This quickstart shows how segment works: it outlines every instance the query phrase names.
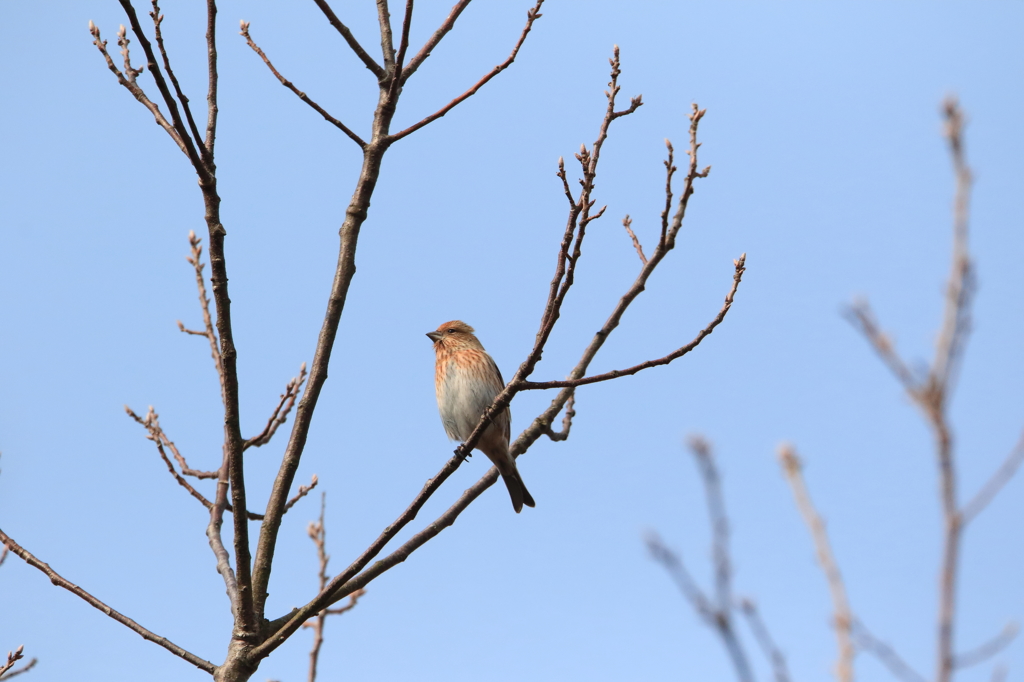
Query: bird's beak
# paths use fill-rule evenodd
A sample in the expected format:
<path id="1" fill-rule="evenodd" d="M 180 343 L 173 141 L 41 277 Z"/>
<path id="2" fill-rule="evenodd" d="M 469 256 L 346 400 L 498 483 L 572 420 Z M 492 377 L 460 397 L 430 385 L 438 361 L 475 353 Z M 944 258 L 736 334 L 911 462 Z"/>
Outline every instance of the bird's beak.
<path id="1" fill-rule="evenodd" d="M 432 331 L 427 333 L 426 332 L 426 336 L 434 342 L 437 342 L 441 339 L 442 333 L 437 331 Z"/>

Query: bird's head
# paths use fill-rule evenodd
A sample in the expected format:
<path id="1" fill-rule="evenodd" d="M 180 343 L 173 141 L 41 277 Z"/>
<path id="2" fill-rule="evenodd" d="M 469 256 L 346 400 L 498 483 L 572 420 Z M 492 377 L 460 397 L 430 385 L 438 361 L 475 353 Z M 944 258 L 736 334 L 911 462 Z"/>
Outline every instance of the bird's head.
<path id="1" fill-rule="evenodd" d="M 425 335 L 433 341 L 436 350 L 458 350 L 470 348 L 482 349 L 480 342 L 473 334 L 474 329 L 463 321 L 454 320 L 442 324 L 435 330 Z"/>

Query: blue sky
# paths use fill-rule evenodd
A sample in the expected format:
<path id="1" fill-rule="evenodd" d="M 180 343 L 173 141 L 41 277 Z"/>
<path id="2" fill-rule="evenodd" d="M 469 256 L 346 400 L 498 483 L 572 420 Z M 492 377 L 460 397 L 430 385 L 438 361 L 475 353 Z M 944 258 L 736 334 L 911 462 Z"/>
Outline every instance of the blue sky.
<path id="1" fill-rule="evenodd" d="M 550 0 L 514 66 L 453 112 L 389 151 L 357 254 L 358 267 L 299 478 L 317 474 L 328 495 L 328 544 L 338 571 L 394 518 L 451 453 L 433 402 L 431 348 L 422 333 L 453 317 L 471 323 L 507 378 L 532 345 L 566 214 L 555 165 L 597 135 L 612 44 L 622 47 L 622 97 L 643 93 L 644 107 L 616 124 L 604 150 L 595 197 L 609 212 L 591 228 L 579 276 L 536 378 L 562 379 L 636 274 L 639 264 L 619 221 L 628 212 L 640 239 L 653 246 L 662 199 L 664 137 L 684 148 L 690 102 L 706 107 L 700 160 L 713 170 L 697 187 L 679 242 L 591 368 L 600 372 L 659 356 L 689 340 L 718 310 L 738 254 L 748 253 L 748 272 L 729 318 L 697 351 L 669 367 L 580 390 L 571 439 L 537 444 L 519 464 L 538 507 L 515 516 L 500 488 L 491 489 L 442 535 L 373 584 L 356 610 L 329 622 L 322 666 L 325 679 L 422 680 L 731 680 L 725 654 L 642 546 L 642 533 L 656 528 L 705 584 L 710 577 L 708 531 L 696 470 L 682 446 L 686 434 L 703 433 L 716 447 L 731 515 L 737 592 L 756 598 L 798 681 L 828 677 L 835 653 L 827 589 L 774 455 L 781 440 L 796 444 L 843 570 L 855 613 L 927 675 L 932 671 L 940 530 L 931 437 L 912 405 L 839 312 L 854 296 L 867 296 L 908 360 L 930 357 L 949 258 L 953 180 L 940 126 L 940 100 L 956 92 L 968 114 L 967 154 L 976 175 L 971 236 L 979 283 L 973 331 L 953 407 L 963 500 L 981 485 L 1017 440 L 1022 424 L 1024 149 L 1024 8 L 1018 3 L 632 3 Z M 0 522 L 5 530 L 61 573 L 151 629 L 215 662 L 223 659 L 231 619 L 204 535 L 204 510 L 174 484 L 142 431 L 122 411 L 152 406 L 194 467 L 213 468 L 221 455 L 217 384 L 204 343 L 178 333 L 175 320 L 199 324 L 186 233 L 204 231 L 201 199 L 187 161 L 105 67 L 86 30 L 93 19 L 113 45 L 123 16 L 116 2 L 4 3 L 0 77 L 5 153 L 0 164 Z M 286 76 L 358 132 L 366 132 L 376 98 L 374 81 L 311 3 L 223 2 L 220 6 L 221 110 L 218 161 L 242 395 L 243 432 L 256 432 L 301 361 L 310 362 L 336 259 L 338 230 L 358 169 L 358 148 L 279 85 L 236 33 L 240 18 Z M 199 680 L 207 677 L 97 612 L 12 556 L 0 570 L 0 644 L 41 658 L 32 680 Z M 967 531 L 957 633 L 962 650 L 979 644 L 1024 613 L 1022 487 L 1018 479 Z M 525 19 L 526 2 L 475 3 L 405 90 L 395 125 L 409 124 L 446 103 L 506 56 Z M 304 530 L 318 509 L 312 498 L 290 511 L 283 528 L 268 609 L 276 614 L 308 600 L 316 587 L 314 550 Z M 204 93 L 202 18 L 197 7 L 166 2 L 164 30 L 179 77 L 195 101 Z M 302 631 L 264 663 L 255 679 L 303 680 L 310 635 Z M 284 437 L 247 458 L 251 506 L 265 503 Z M 427 504 L 417 523 L 428 523 L 484 472 L 485 462 L 476 456 Z M 372 3 L 335 6 L 369 50 L 376 45 Z M 448 3 L 420 3 L 411 43 L 418 46 L 448 11 Z M 513 432 L 523 429 L 550 398 L 534 391 L 513 403 Z M 1000 657 L 1013 681 L 1024 673 L 1024 649 L 1018 641 Z M 875 661 L 861 657 L 860 679 L 889 679 Z M 990 664 L 964 671 L 959 680 L 988 680 Z M 759 679 L 769 679 L 768 663 L 754 654 Z"/>

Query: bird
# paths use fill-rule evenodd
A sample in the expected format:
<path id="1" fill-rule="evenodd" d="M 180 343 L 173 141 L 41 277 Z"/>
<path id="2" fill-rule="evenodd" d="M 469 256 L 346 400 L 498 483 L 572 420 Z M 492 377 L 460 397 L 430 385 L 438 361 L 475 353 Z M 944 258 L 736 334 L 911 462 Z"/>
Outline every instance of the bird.
<path id="1" fill-rule="evenodd" d="M 440 325 L 437 329 L 426 334 L 432 341 L 436 356 L 435 371 L 435 388 L 439 411 L 444 428 L 450 439 L 465 442 L 476 427 L 481 417 L 505 385 L 497 365 L 474 334 L 474 328 L 458 319 Z M 534 500 L 523 482 L 509 449 L 511 416 L 507 407 L 493 417 L 474 448 L 486 455 L 498 470 L 508 490 L 515 512 L 520 513 L 524 505 L 535 508 Z"/>

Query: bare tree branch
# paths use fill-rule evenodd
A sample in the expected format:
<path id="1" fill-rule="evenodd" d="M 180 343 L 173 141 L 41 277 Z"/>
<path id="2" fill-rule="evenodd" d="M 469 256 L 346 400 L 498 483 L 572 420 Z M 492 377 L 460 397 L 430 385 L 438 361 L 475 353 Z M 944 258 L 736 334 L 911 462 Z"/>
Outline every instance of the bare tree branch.
<path id="1" fill-rule="evenodd" d="M 391 87 L 391 92 L 393 97 L 401 86 L 402 81 L 402 72 L 409 43 L 409 35 L 411 27 L 411 21 L 413 12 L 414 0 L 406 0 L 406 7 L 404 16 L 400 41 L 400 45 L 395 66 L 395 73 L 392 78 Z"/>
<path id="2" fill-rule="evenodd" d="M 877 638 L 858 620 L 854 620 L 851 627 L 851 634 L 857 648 L 871 654 L 885 666 L 893 676 L 905 682 L 926 682 L 924 677 L 909 665 L 905 661 L 889 644 Z"/>
<path id="3" fill-rule="evenodd" d="M 670 140 L 666 138 L 665 142 L 667 150 L 667 158 L 664 162 L 666 169 L 666 184 L 665 191 L 666 199 L 664 208 L 661 214 L 661 231 L 659 245 L 663 245 L 667 242 L 670 227 L 669 218 L 671 211 L 673 196 L 672 183 L 674 174 L 678 170 L 674 163 L 674 149 Z M 692 172 L 695 162 L 695 154 L 692 154 L 690 160 Z M 691 151 L 695 151 L 692 144 L 691 142 Z"/>
<path id="4" fill-rule="evenodd" d="M 193 496 L 197 495 L 176 472 L 165 454 L 164 447 L 169 448 L 182 470 L 182 475 L 191 476 L 201 479 L 217 478 L 218 471 L 200 471 L 189 468 L 187 462 L 174 443 L 166 435 L 159 423 L 159 416 L 150 405 L 145 418 L 141 418 L 133 411 L 125 405 L 125 412 L 135 421 L 147 429 L 148 434 L 147 438 L 155 443 L 162 457 L 171 471 L 179 480 L 181 484 L 192 492 Z M 199 496 L 202 502 L 209 508 L 209 503 Z"/>
<path id="5" fill-rule="evenodd" d="M 339 33 L 357 56 L 379 81 L 385 77 L 385 71 L 362 47 L 355 38 L 351 31 L 339 19 L 325 0 L 314 0 L 331 24 Z"/>
<path id="6" fill-rule="evenodd" d="M 458 515 L 496 480 L 496 470 L 490 470 L 440 517 L 386 557 L 367 567 L 389 541 L 412 520 L 425 502 L 471 452 L 493 415 L 507 406 L 538 361 L 568 289 L 572 284 L 572 274 L 580 253 L 581 233 L 587 222 L 596 219 L 601 214 L 590 215 L 589 210 L 595 204 L 590 198 L 601 146 L 605 140 L 610 122 L 635 110 L 642 102 L 634 97 L 629 108 L 619 112 L 613 108 L 617 92 L 618 54 L 617 48 L 612 63 L 612 80 L 608 95 L 609 103 L 597 140 L 592 150 L 582 149 L 578 157 L 584 172 L 580 200 L 571 204 L 569 221 L 560 247 L 556 270 L 534 347 L 513 378 L 482 416 L 476 428 L 434 478 L 429 480 L 407 508 L 347 569 L 333 578 L 319 595 L 304 606 L 270 622 L 267 629 L 271 634 L 250 653 L 255 660 L 267 656 L 314 614 L 366 585 L 379 575 L 405 560 L 409 555 L 454 522 Z M 572 389 L 565 389 L 519 438 L 510 449 L 514 457 L 522 454 L 541 436 L 572 395 Z M 585 352 L 574 373 L 577 378 L 582 374 L 628 305 L 642 291 L 642 284 L 634 287 L 628 299 L 621 300 L 606 325 Z M 694 167 L 688 178 L 687 188 L 680 200 L 681 206 L 674 219 L 673 229 L 678 231 L 685 211 L 685 204 L 692 192 L 692 182 L 695 177 L 704 177 L 709 169 L 699 172 Z M 656 252 L 640 277 L 642 282 L 675 243 L 668 242 Z M 691 121 L 691 136 L 696 164 L 696 125 L 704 112 L 695 109 Z M 575 248 L 569 253 L 575 235 Z"/>
<path id="7" fill-rule="evenodd" d="M 376 0 L 378 15 L 378 21 L 380 29 L 382 54 L 384 58 L 384 68 L 386 72 L 393 67 L 395 60 L 395 53 L 391 26 L 390 21 L 390 14 L 387 0 Z"/>
<path id="8" fill-rule="evenodd" d="M 156 58 L 151 44 L 143 31 L 135 9 L 130 0 L 119 0 L 122 7 L 128 17 L 132 30 L 143 49 L 147 59 L 147 67 L 154 80 L 171 117 L 171 125 L 176 133 L 176 140 L 182 147 L 196 171 L 202 176 L 210 176 L 211 168 L 206 159 L 212 160 L 212 149 L 201 157 L 196 147 L 201 142 L 192 139 L 180 115 L 177 102 L 168 87 Z"/>
<path id="9" fill-rule="evenodd" d="M 787 444 L 779 447 L 779 456 L 783 471 L 791 487 L 799 510 L 812 536 L 818 558 L 828 583 L 833 603 L 834 613 L 834 625 L 838 642 L 839 653 L 835 669 L 837 679 L 841 682 L 851 682 L 853 678 L 853 661 L 855 653 L 851 633 L 853 618 L 841 573 L 832 551 L 824 522 L 816 510 L 811 500 L 802 475 L 802 465 L 794 449 Z"/>
<path id="10" fill-rule="evenodd" d="M 162 59 L 164 68 L 174 88 L 177 97 L 182 106 L 191 134 L 196 145 L 199 145 L 200 153 L 205 163 L 209 163 L 208 151 L 203 144 L 203 138 L 196 125 L 189 104 L 189 99 L 185 96 L 171 67 L 162 37 L 161 25 L 164 17 L 160 12 L 157 0 L 152 0 L 153 11 L 149 12 L 154 24 L 155 37 Z"/>
<path id="11" fill-rule="evenodd" d="M 325 119 L 344 133 L 362 149 L 367 145 L 364 140 L 339 120 L 335 118 L 282 75 L 274 66 L 265 53 L 252 39 L 249 32 L 250 23 L 244 20 L 240 22 L 241 29 L 240 33 L 245 39 L 248 45 L 263 61 L 280 83 L 290 90 Z"/>
<path id="12" fill-rule="evenodd" d="M 211 354 L 219 379 L 223 401 L 225 386 L 225 381 L 223 365 L 217 337 L 209 307 L 210 302 L 206 292 L 204 272 L 205 264 L 201 261 L 202 251 L 201 240 L 191 229 L 189 233 L 190 254 L 186 259 L 194 268 L 197 287 L 204 325 L 204 331 L 196 331 L 185 328 L 179 319 L 178 324 L 179 330 L 190 335 L 202 336 L 208 339 L 211 350 Z"/>
<path id="13" fill-rule="evenodd" d="M 294 405 L 306 376 L 306 364 L 302 363 L 299 375 L 287 383 L 285 393 L 281 395 L 278 404 L 272 413 L 263 431 L 256 436 L 245 441 L 243 448 L 259 447 L 269 442 L 279 427 L 286 422 L 287 416 Z"/>
<path id="14" fill-rule="evenodd" d="M 433 50 L 453 27 L 460 14 L 470 4 L 471 0 L 459 0 L 453 7 L 446 19 L 404 69 L 401 78 L 402 86 L 408 79 L 430 55 Z"/>
<path id="15" fill-rule="evenodd" d="M 706 625 L 717 633 L 724 645 L 736 672 L 737 678 L 742 682 L 752 682 L 754 678 L 746 652 L 736 633 L 733 617 L 734 602 L 732 598 L 732 576 L 728 545 L 729 531 L 718 472 L 709 444 L 701 436 L 692 436 L 689 441 L 689 447 L 698 465 L 707 502 L 712 533 L 712 551 L 714 566 L 714 597 L 710 596 L 698 587 L 678 554 L 667 548 L 658 536 L 652 533 L 647 536 L 646 543 L 651 556 L 664 567 Z"/>
<path id="16" fill-rule="evenodd" d="M 669 354 L 661 358 L 646 361 L 635 366 L 620 370 L 616 370 L 593 376 L 574 379 L 540 382 L 523 382 L 520 386 L 520 390 L 534 390 L 556 388 L 574 387 L 611 380 L 624 376 L 632 375 L 649 368 L 668 364 L 693 350 L 724 320 L 732 305 L 734 297 L 745 271 L 745 253 L 738 259 L 734 260 L 735 270 L 732 287 L 726 296 L 724 304 L 714 319 L 703 329 L 697 335 L 694 340 Z"/>
<path id="17" fill-rule="evenodd" d="M 298 501 L 304 497 L 318 485 L 318 477 L 314 474 L 311 479 L 310 485 L 306 486 L 300 486 L 298 491 L 294 497 L 289 500 L 284 509 L 285 512 L 291 509 Z"/>
<path id="18" fill-rule="evenodd" d="M 623 220 L 623 225 L 629 237 L 630 237 L 634 247 L 641 261 L 642 265 L 646 265 L 647 259 L 643 252 L 643 250 L 639 240 L 631 228 L 632 221 L 628 213 Z"/>
<path id="19" fill-rule="evenodd" d="M 145 639 L 155 643 L 187 661 L 200 669 L 212 674 L 216 668 L 213 664 L 191 653 L 143 627 L 133 620 L 116 611 L 81 588 L 56 573 L 48 564 L 44 563 L 18 544 L 6 533 L 0 530 L 0 541 L 28 564 L 46 574 L 52 583 L 71 592 L 108 616 L 137 633 Z"/>
<path id="20" fill-rule="evenodd" d="M 644 540 L 651 557 L 665 569 L 694 609 L 703 620 L 712 627 L 716 627 L 717 613 L 716 605 L 712 601 L 698 586 L 679 555 L 665 545 L 660 536 L 652 532 L 647 534 Z"/>
<path id="21" fill-rule="evenodd" d="M 1024 432 L 1015 447 L 1008 455 L 1001 466 L 995 471 L 989 479 L 968 503 L 963 506 L 961 513 L 961 525 L 965 526 L 981 513 L 1014 475 L 1024 459 Z"/>
<path id="22" fill-rule="evenodd" d="M 936 674 L 936 682 L 950 682 L 954 668 L 954 632 L 957 580 L 962 532 L 965 524 L 981 512 L 1015 472 L 1024 454 L 1024 447 L 1018 446 L 972 500 L 962 510 L 958 507 L 956 474 L 952 431 L 948 419 L 947 410 L 970 326 L 970 314 L 974 285 L 974 278 L 968 243 L 969 202 L 972 176 L 965 159 L 963 138 L 964 116 L 958 102 L 952 97 L 944 102 L 945 133 L 950 149 L 956 181 L 953 223 L 953 258 L 947 283 L 943 318 L 934 355 L 924 379 L 916 378 L 895 353 L 886 336 L 881 332 L 865 304 L 853 308 L 850 318 L 900 380 L 908 394 L 924 415 L 934 435 L 940 482 L 940 498 L 944 522 L 942 563 L 940 572 Z"/>
<path id="23" fill-rule="evenodd" d="M 732 572 L 728 546 L 729 540 L 729 527 L 722 495 L 720 477 L 708 442 L 702 436 L 694 435 L 689 440 L 689 446 L 698 464 L 701 475 L 706 498 L 713 539 L 712 553 L 715 570 L 715 590 L 719 612 L 731 609 L 733 602 L 731 584 Z"/>
<path id="24" fill-rule="evenodd" d="M 226 232 L 220 220 L 220 198 L 217 192 L 214 158 L 215 133 L 218 112 L 217 95 L 216 0 L 207 0 L 208 115 L 206 136 L 201 156 L 195 147 L 201 141 L 192 139 L 180 116 L 177 102 L 167 85 L 150 43 L 144 34 L 131 0 L 119 0 L 147 57 L 147 67 L 152 74 L 171 119 L 169 123 L 134 81 L 140 70 L 130 70 L 124 75 L 114 66 L 95 26 L 90 24 L 95 43 L 121 84 L 151 111 L 162 126 L 188 157 L 197 175 L 204 200 L 205 215 L 210 241 L 211 280 L 217 311 L 216 327 L 220 345 L 219 350 L 225 432 L 224 451 L 226 478 L 217 485 L 229 486 L 233 508 L 245 510 L 246 500 L 238 399 L 237 358 L 232 329 L 223 242 Z M 237 571 L 236 582 L 229 579 L 224 559 L 217 549 L 219 530 L 214 538 L 214 529 L 220 527 L 216 517 L 224 510 L 218 500 L 211 510 L 211 522 L 207 533 L 218 556 L 218 568 L 224 575 L 229 595 L 237 586 L 236 621 L 236 641 L 244 643 L 254 638 L 258 629 L 253 604 L 247 519 L 244 514 L 235 514 L 233 540 Z M 127 39 L 122 33 L 122 45 L 127 65 Z"/>
<path id="25" fill-rule="evenodd" d="M 126 64 L 126 72 L 122 72 L 114 63 L 106 48 L 107 41 L 101 39 L 100 29 L 90 20 L 89 29 L 94 39 L 94 43 L 103 56 L 109 69 L 116 76 L 118 83 L 127 89 L 154 116 L 156 123 L 168 133 L 183 153 L 188 153 L 184 142 L 175 128 L 164 116 L 158 105 L 150 100 L 136 81 L 136 77 L 143 69 L 132 69 L 128 62 L 127 39 L 123 36 L 123 32 L 119 32 L 119 44 L 124 43 L 122 52 L 125 56 Z"/>
<path id="26" fill-rule="evenodd" d="M 512 64 L 532 27 L 534 21 L 542 16 L 539 11 L 545 0 L 537 0 L 536 5 L 528 11 L 528 20 L 520 36 L 509 57 L 503 62 L 495 67 L 468 90 L 461 94 L 439 110 L 405 129 L 389 136 L 388 142 L 392 143 L 412 133 L 430 123 L 444 116 L 459 104 L 473 95 L 488 82 Z M 428 47 L 424 46 L 423 50 L 413 59 L 405 73 L 405 79 L 414 72 L 421 62 L 420 57 Z M 457 16 L 455 8 L 449 18 L 452 23 Z M 429 50 L 423 58 L 429 55 Z"/>
<path id="27" fill-rule="evenodd" d="M 753 600 L 745 598 L 739 601 L 740 612 L 746 617 L 748 624 L 764 654 L 772 664 L 773 674 L 776 682 L 790 682 L 790 676 L 784 655 L 775 643 L 759 614 L 756 604 Z"/>
<path id="28" fill-rule="evenodd" d="M 20 645 L 14 652 L 8 651 L 6 664 L 0 665 L 0 677 L 3 677 L 17 662 L 23 658 L 24 645 Z"/>
<path id="29" fill-rule="evenodd" d="M 563 427 L 561 431 L 556 432 L 551 429 L 550 425 L 544 429 L 544 434 L 548 436 L 551 440 L 557 442 L 567 440 L 569 436 L 573 418 L 576 413 L 574 408 L 575 404 L 575 394 L 572 394 L 567 401 L 565 408 L 565 412 L 562 423 Z"/>
<path id="30" fill-rule="evenodd" d="M 973 270 L 968 245 L 969 204 L 972 179 L 972 174 L 966 163 L 963 147 L 964 115 L 956 98 L 949 98 L 944 103 L 943 108 L 946 121 L 945 135 L 949 144 L 956 178 L 956 187 L 954 203 L 954 221 L 953 260 L 948 281 L 943 324 L 938 339 L 935 358 L 930 373 L 930 389 L 936 393 L 935 399 L 940 405 L 951 392 L 962 355 L 964 341 L 970 325 L 970 307 L 973 290 Z"/>
<path id="31" fill-rule="evenodd" d="M 365 590 L 359 590 L 349 595 L 349 602 L 345 606 L 334 609 L 325 609 L 304 624 L 302 628 L 311 628 L 314 633 L 314 639 L 310 654 L 310 662 L 308 676 L 308 682 L 315 682 L 317 674 L 319 655 L 323 640 L 323 635 L 327 615 L 339 615 L 348 611 L 356 606 L 359 598 L 364 594 Z M 322 592 L 328 581 L 327 568 L 330 556 L 326 553 L 326 546 L 325 542 L 326 534 L 324 521 L 326 493 L 322 493 L 320 517 L 318 521 L 310 523 L 307 530 L 309 536 L 316 547 L 319 565 L 318 577 L 319 581 L 319 588 Z"/>
<path id="32" fill-rule="evenodd" d="M 36 666 L 38 662 L 38 658 L 33 657 L 29 662 L 22 667 L 16 670 L 12 670 L 8 673 L 0 672 L 0 676 L 7 680 L 9 680 L 20 675 L 28 672 Z"/>
<path id="33" fill-rule="evenodd" d="M 953 667 L 959 669 L 976 665 L 985 661 L 996 655 L 1008 646 L 1015 638 L 1020 630 L 1016 622 L 1009 622 L 1000 633 L 989 641 L 974 649 L 954 657 Z"/>
<path id="34" fill-rule="evenodd" d="M 844 315 L 851 324 L 864 335 L 879 356 L 909 393 L 914 394 L 920 389 L 920 381 L 896 352 L 892 342 L 888 336 L 880 329 L 869 303 L 865 299 L 856 302 L 844 311 Z"/>
<path id="35" fill-rule="evenodd" d="M 144 418 L 140 417 L 125 405 L 125 412 L 148 431 L 147 438 L 155 443 L 161 457 L 178 483 L 209 510 L 213 509 L 214 504 L 194 488 L 175 468 L 166 454 L 165 448 L 170 449 L 174 457 L 182 468 L 182 474 L 202 479 L 215 478 L 220 476 L 220 471 L 207 472 L 189 469 L 185 458 L 181 455 L 176 446 L 166 435 L 159 423 L 159 417 L 151 407 Z M 299 491 L 285 506 L 285 511 L 288 510 L 318 484 L 318 479 L 314 474 L 310 486 L 300 486 Z M 264 519 L 263 515 L 248 510 L 245 515 L 249 521 L 260 521 Z M 234 512 L 233 506 L 227 502 L 224 507 L 225 511 Z"/>

